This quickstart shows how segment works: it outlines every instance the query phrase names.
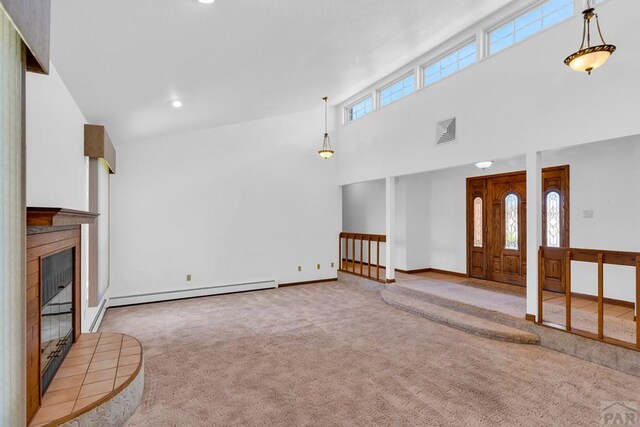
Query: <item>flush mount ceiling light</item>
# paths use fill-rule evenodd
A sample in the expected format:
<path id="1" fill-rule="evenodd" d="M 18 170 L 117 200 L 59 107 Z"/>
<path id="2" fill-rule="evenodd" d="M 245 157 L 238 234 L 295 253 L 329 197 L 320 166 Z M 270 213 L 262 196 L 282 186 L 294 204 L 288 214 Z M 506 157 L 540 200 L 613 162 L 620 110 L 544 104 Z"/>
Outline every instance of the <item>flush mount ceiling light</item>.
<path id="1" fill-rule="evenodd" d="M 476 167 L 483 170 L 489 168 L 493 165 L 493 161 L 483 161 L 475 164 Z"/>
<path id="2" fill-rule="evenodd" d="M 200 2 L 198 3 L 207 4 L 212 4 L 216 1 L 214 0 L 197 0 Z"/>
<path id="3" fill-rule="evenodd" d="M 591 7 L 590 0 L 587 3 L 587 9 L 583 11 L 584 20 L 583 25 L 583 30 L 582 43 L 578 51 L 572 54 L 565 59 L 564 63 L 576 71 L 581 72 L 586 72 L 590 75 L 593 70 L 603 65 L 616 50 L 616 46 L 608 44 L 604 41 L 595 9 Z M 594 17 L 601 42 L 601 44 L 595 46 L 591 46 L 591 36 L 590 27 L 591 21 Z"/>
<path id="4" fill-rule="evenodd" d="M 328 98 L 324 96 L 323 100 L 325 104 L 325 130 L 323 144 L 322 149 L 318 152 L 322 158 L 327 159 L 331 158 L 335 151 L 331 149 L 330 138 L 328 133 L 327 126 L 328 108 L 327 106 Z"/>
<path id="5" fill-rule="evenodd" d="M 172 106 L 177 109 L 182 107 L 183 105 L 182 101 L 178 100 L 174 100 L 172 103 Z"/>

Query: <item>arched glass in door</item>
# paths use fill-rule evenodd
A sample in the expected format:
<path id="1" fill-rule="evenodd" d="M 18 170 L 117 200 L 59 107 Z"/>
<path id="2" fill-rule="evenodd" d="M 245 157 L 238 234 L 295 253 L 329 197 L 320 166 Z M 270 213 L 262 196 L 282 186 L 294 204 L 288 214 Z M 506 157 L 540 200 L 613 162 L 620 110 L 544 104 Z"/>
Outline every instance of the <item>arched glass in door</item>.
<path id="1" fill-rule="evenodd" d="M 561 244 L 560 239 L 561 222 L 560 207 L 560 192 L 554 190 L 547 193 L 546 198 L 546 245 L 550 247 L 560 247 Z"/>
<path id="2" fill-rule="evenodd" d="M 479 247 L 479 248 L 483 246 L 483 201 L 481 197 L 476 197 L 473 202 L 474 214 L 474 230 L 473 234 L 474 238 L 474 247 Z"/>
<path id="3" fill-rule="evenodd" d="M 519 214 L 518 210 L 519 204 L 519 199 L 516 194 L 510 193 L 505 198 L 505 249 L 518 250 L 519 244 L 518 240 L 519 222 Z"/>

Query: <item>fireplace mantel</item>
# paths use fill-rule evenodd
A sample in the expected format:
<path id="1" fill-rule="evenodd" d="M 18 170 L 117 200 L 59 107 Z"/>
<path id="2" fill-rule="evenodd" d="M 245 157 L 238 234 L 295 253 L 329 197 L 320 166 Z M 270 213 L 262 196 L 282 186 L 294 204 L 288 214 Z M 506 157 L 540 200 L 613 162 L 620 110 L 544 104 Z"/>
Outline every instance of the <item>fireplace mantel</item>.
<path id="1" fill-rule="evenodd" d="M 90 212 L 66 209 L 62 208 L 40 207 L 27 207 L 27 227 L 52 227 L 71 226 L 85 224 L 93 224 L 99 214 Z"/>

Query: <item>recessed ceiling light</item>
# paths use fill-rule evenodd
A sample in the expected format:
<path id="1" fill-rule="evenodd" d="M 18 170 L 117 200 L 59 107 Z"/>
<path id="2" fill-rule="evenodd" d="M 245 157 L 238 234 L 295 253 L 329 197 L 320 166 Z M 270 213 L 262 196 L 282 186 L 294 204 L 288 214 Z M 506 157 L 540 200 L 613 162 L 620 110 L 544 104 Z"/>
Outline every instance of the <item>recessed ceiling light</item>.
<path id="1" fill-rule="evenodd" d="M 175 108 L 181 108 L 183 104 L 182 101 L 178 100 L 174 100 L 172 103 L 172 106 Z"/>
<path id="2" fill-rule="evenodd" d="M 198 0 L 200 3 L 205 4 L 211 4 L 215 2 L 215 0 Z"/>

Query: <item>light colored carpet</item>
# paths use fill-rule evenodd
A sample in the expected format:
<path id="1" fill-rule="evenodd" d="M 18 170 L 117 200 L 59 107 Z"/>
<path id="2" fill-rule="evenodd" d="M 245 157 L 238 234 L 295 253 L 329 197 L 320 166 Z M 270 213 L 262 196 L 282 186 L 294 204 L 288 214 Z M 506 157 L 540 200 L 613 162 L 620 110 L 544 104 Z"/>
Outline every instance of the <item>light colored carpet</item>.
<path id="1" fill-rule="evenodd" d="M 126 425 L 131 426 L 265 426 L 510 425 L 599 425 L 600 401 L 640 400 L 640 379 L 540 347 L 500 342 L 468 334 L 385 305 L 378 294 L 356 286 L 335 282 L 265 291 L 109 309 L 100 331 L 119 331 L 139 338 L 145 350 L 145 392 L 142 404 Z"/>

